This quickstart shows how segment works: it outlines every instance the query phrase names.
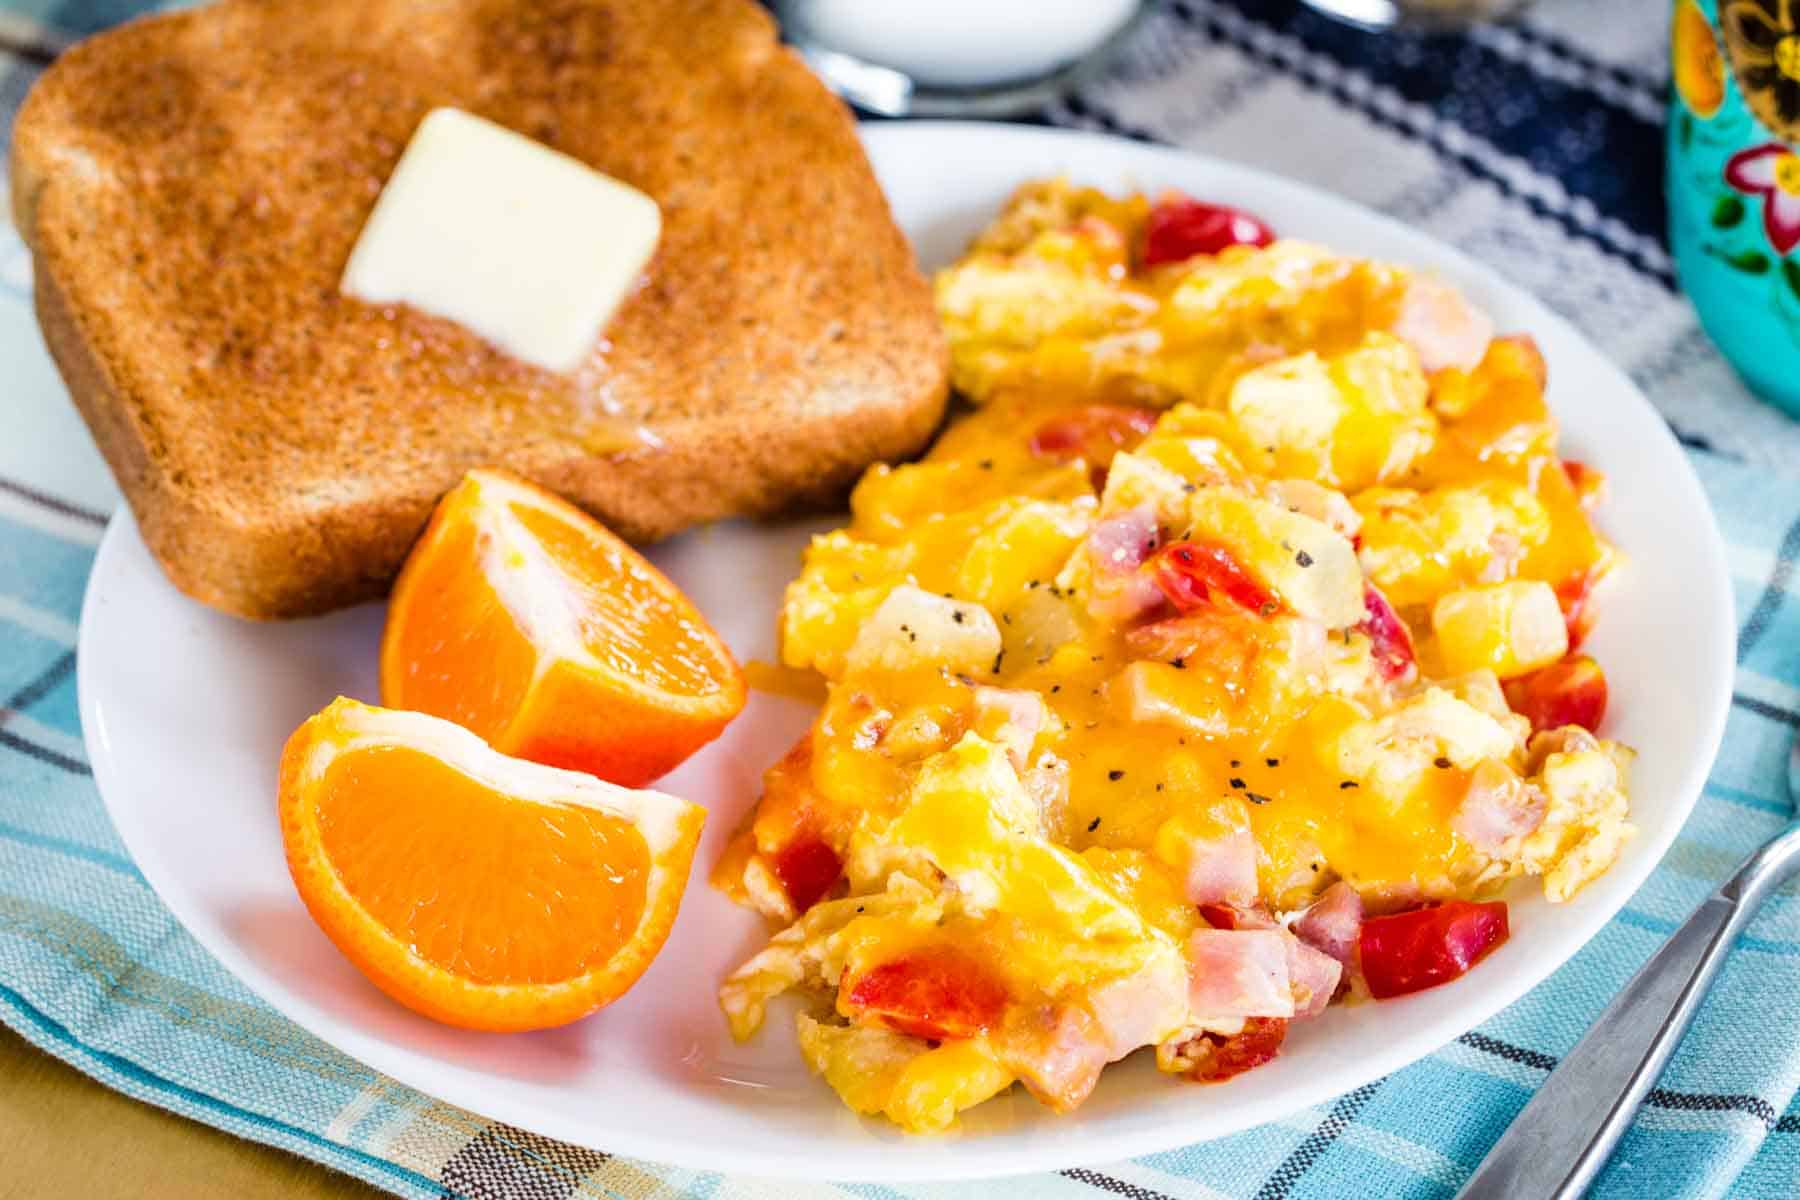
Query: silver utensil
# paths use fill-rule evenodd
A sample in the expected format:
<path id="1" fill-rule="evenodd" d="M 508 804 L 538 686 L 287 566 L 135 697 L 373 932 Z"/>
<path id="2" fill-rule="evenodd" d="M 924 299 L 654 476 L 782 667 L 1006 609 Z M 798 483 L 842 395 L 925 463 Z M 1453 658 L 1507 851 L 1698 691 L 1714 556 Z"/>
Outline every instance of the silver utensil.
<path id="1" fill-rule="evenodd" d="M 1754 853 L 1687 920 L 1626 985 L 1573 1050 L 1566 1055 L 1460 1191 L 1457 1200 L 1495 1200 L 1528 1197 L 1578 1200 L 1598 1173 L 1687 1030 L 1734 941 L 1770 893 L 1800 871 L 1800 819 L 1791 819 L 1786 829 Z M 1789 804 L 1800 804 L 1800 743 L 1797 739 L 1789 757 Z"/>
<path id="2" fill-rule="evenodd" d="M 1459 30 L 1481 21 L 1501 20 L 1517 15 L 1531 0 L 1304 0 L 1308 5 L 1339 19 L 1368 29 L 1381 30 L 1397 27 L 1427 30 Z"/>

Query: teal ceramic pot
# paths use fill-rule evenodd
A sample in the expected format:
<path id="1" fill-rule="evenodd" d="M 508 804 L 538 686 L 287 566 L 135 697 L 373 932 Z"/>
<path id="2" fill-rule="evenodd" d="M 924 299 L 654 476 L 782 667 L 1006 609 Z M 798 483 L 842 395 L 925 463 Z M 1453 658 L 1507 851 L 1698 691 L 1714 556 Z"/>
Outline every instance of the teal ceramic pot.
<path id="1" fill-rule="evenodd" d="M 1674 0 L 1672 46 L 1673 92 L 1668 130 L 1667 180 L 1671 244 L 1679 280 L 1695 305 L 1704 328 L 1755 393 L 1800 417 L 1800 0 Z"/>

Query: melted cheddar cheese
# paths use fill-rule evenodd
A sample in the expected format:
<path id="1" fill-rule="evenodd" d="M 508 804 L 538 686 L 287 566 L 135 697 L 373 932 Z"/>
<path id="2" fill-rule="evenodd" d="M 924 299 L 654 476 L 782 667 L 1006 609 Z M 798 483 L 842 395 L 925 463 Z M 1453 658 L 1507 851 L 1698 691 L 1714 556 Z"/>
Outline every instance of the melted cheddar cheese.
<path id="1" fill-rule="evenodd" d="M 1502 675 L 1524 677 L 1569 653 L 1616 554 L 1588 520 L 1596 477 L 1559 461 L 1541 359 L 1527 339 L 1495 339 L 1442 284 L 1299 242 L 1237 247 L 1146 271 L 1131 264 L 1149 205 L 1051 183 L 1028 186 L 936 286 L 957 388 L 970 402 L 919 463 L 871 468 L 852 495 L 850 523 L 814 542 L 780 614 L 784 666 L 822 675 L 828 694 L 812 732 L 768 776 L 760 805 L 714 879 L 786 927 L 722 989 L 734 1031 L 749 1037 L 773 995 L 797 989 L 812 1002 L 800 1021 L 802 1052 L 850 1105 L 915 1130 L 934 1130 L 1017 1079 L 1059 1110 L 1079 1103 L 1103 1064 L 1150 1045 L 1169 1069 L 1185 1069 L 1195 1038 L 1318 1009 L 1283 923 L 1342 880 L 1375 912 L 1435 899 L 1487 897 L 1517 875 L 1539 875 L 1558 901 L 1609 866 L 1625 836 L 1627 751 L 1578 727 L 1539 731 L 1509 707 Z M 1221 993 L 1217 906 L 1232 910 L 1246 976 Z M 1255 955 L 1285 952 L 1293 974 L 1262 998 Z"/>

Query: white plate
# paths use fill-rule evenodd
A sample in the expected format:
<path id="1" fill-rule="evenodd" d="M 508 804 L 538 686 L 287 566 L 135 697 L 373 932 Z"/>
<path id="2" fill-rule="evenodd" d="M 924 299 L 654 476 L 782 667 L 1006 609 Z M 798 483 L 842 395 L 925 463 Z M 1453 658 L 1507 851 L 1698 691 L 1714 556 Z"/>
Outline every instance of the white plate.
<path id="1" fill-rule="evenodd" d="M 530 1035 L 480 1035 L 439 1026 L 391 1004 L 341 959 L 301 908 L 284 867 L 273 800 L 278 749 L 295 725 L 340 692 L 375 701 L 379 607 L 304 622 L 258 626 L 219 615 L 183 598 L 162 577 L 127 514 L 116 517 L 99 553 L 81 621 L 81 715 L 98 785 L 129 850 L 162 899 L 224 965 L 287 1016 L 346 1053 L 426 1093 L 553 1138 L 684 1166 L 776 1176 L 879 1180 L 975 1177 L 1107 1161 L 1235 1132 L 1340 1094 L 1423 1056 L 1501 1009 L 1562 964 L 1620 909 L 1664 853 L 1694 803 L 1723 731 L 1732 665 L 1732 611 L 1723 551 L 1702 490 L 1663 422 L 1625 377 L 1561 319 L 1462 255 L 1344 201 L 1237 166 L 1099 136 L 1000 126 L 907 123 L 872 127 L 864 135 L 898 217 L 929 266 L 947 262 L 1022 180 L 1060 173 L 1113 189 L 1174 187 L 1257 211 L 1278 229 L 1347 250 L 1431 268 L 1462 287 L 1507 330 L 1529 331 L 1545 352 L 1568 451 L 1611 475 L 1614 495 L 1599 519 L 1631 557 L 1590 644 L 1608 670 L 1614 700 L 1607 732 L 1639 748 L 1632 807 L 1640 832 L 1612 872 L 1560 908 L 1517 888 L 1511 940 L 1462 982 L 1408 998 L 1335 1011 L 1298 1027 L 1278 1061 L 1221 1087 L 1195 1087 L 1158 1075 L 1144 1053 L 1111 1070 L 1079 1113 L 1058 1119 L 1018 1092 L 978 1108 L 957 1136 L 911 1140 L 848 1113 L 800 1061 L 789 1022 L 778 1013 L 755 1045 L 733 1045 L 714 1001 L 716 983 L 765 938 L 761 921 L 705 885 L 704 874 L 755 795 L 760 773 L 807 724 L 805 706 L 759 694 L 724 737 L 662 784 L 711 808 L 699 864 L 668 946 L 630 995 L 599 1015 L 562 1030 Z M 771 658 L 776 604 L 811 527 L 723 526 L 658 547 L 654 557 L 713 619 L 741 657 Z"/>

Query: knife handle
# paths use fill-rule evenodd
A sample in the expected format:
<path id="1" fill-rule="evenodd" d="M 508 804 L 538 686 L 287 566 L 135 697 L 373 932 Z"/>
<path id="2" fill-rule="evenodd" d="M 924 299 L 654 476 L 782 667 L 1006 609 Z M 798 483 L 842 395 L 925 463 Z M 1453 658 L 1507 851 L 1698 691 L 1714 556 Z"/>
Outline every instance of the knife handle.
<path id="1" fill-rule="evenodd" d="M 1600 1170 L 1685 1033 L 1738 934 L 1768 894 L 1800 865 L 1800 826 L 1794 826 L 1751 856 L 1735 875 L 1710 896 L 1628 982 L 1573 1050 L 1563 1058 L 1457 1195 L 1457 1200 L 1513 1200 L 1523 1196 L 1578 1200 Z"/>

